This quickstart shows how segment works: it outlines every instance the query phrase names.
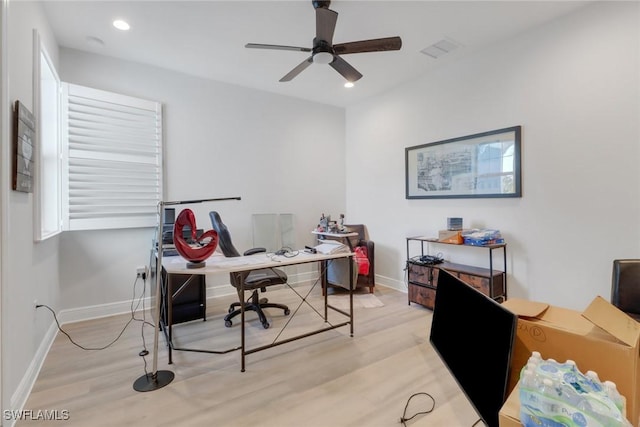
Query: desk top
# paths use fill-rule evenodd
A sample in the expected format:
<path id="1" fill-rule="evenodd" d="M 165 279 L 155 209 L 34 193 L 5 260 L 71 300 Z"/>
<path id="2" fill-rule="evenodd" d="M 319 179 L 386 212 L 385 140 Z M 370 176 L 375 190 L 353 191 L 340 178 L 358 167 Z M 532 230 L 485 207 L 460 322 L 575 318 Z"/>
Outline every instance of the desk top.
<path id="1" fill-rule="evenodd" d="M 318 253 L 314 254 L 300 250 L 297 256 L 292 257 L 261 253 L 248 256 L 232 257 L 228 258 L 223 255 L 216 253 L 204 261 L 206 262 L 205 267 L 199 268 L 187 268 L 187 261 L 180 256 L 164 256 L 162 259 L 162 264 L 167 273 L 176 274 L 203 274 L 226 273 L 253 270 L 263 268 L 277 268 L 292 265 L 308 263 L 340 258 L 353 257 L 354 254 L 350 252 L 329 254 L 322 254 Z"/>

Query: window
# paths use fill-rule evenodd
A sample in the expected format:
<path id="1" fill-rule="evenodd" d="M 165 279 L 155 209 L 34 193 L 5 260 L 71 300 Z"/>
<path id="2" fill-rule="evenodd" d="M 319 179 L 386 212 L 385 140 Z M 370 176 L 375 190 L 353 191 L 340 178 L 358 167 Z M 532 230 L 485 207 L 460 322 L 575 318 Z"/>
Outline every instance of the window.
<path id="1" fill-rule="evenodd" d="M 162 192 L 162 109 L 160 103 L 61 82 L 37 31 L 34 29 L 34 108 L 37 122 L 35 152 L 36 168 L 34 192 L 34 237 L 36 241 L 42 241 L 65 230 L 79 230 L 139 227 L 153 227 L 157 225 L 157 211 Z"/>
<path id="2" fill-rule="evenodd" d="M 65 194 L 64 201 L 66 230 L 82 230 L 157 226 L 157 211 L 162 192 L 162 109 L 159 103 L 71 84 L 63 83 L 64 140 Z"/>
<path id="3" fill-rule="evenodd" d="M 62 229 L 62 174 L 61 151 L 60 116 L 60 80 L 53 64 L 40 39 L 38 32 L 34 30 L 34 105 L 37 127 L 36 131 L 35 160 L 37 167 L 35 174 L 34 199 L 34 237 L 36 241 L 41 241 L 60 233 Z"/>

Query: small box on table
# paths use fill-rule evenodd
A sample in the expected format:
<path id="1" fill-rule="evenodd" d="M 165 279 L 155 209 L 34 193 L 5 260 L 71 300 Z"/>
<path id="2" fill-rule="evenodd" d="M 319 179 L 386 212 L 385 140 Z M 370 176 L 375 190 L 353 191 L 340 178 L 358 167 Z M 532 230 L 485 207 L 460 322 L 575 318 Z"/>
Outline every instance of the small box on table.
<path id="1" fill-rule="evenodd" d="M 440 230 L 439 232 L 438 241 L 446 243 L 462 244 L 464 241 L 461 230 Z"/>

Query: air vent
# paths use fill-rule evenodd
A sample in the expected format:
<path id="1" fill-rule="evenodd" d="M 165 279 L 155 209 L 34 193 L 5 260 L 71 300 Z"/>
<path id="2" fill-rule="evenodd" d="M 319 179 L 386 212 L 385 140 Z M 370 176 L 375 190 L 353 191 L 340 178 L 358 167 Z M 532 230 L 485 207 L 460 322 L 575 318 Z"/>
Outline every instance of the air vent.
<path id="1" fill-rule="evenodd" d="M 422 53 L 431 57 L 437 59 L 455 50 L 461 46 L 461 45 L 449 39 L 443 39 L 421 50 L 421 54 Z"/>

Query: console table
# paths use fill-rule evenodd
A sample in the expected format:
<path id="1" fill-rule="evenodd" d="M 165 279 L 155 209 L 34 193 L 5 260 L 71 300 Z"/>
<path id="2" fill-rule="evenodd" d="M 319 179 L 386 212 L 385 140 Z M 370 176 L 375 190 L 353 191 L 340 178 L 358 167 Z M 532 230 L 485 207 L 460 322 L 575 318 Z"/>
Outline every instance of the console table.
<path id="1" fill-rule="evenodd" d="M 498 301 L 503 301 L 507 299 L 507 266 L 506 243 L 483 245 L 485 246 L 464 245 L 442 242 L 435 238 L 419 236 L 406 237 L 407 252 L 408 292 L 408 303 L 414 302 L 432 309 L 437 289 L 437 277 L 439 269 L 444 269 L 453 274 L 486 295 Z M 430 247 L 432 245 L 446 245 L 452 247 L 462 247 L 488 251 L 488 268 L 478 267 L 448 262 L 444 262 L 437 264 L 431 264 L 421 261 L 421 257 L 430 253 Z M 502 270 L 494 269 L 493 250 L 502 250 Z M 412 257 L 411 246 L 419 244 L 420 250 L 419 254 Z"/>

